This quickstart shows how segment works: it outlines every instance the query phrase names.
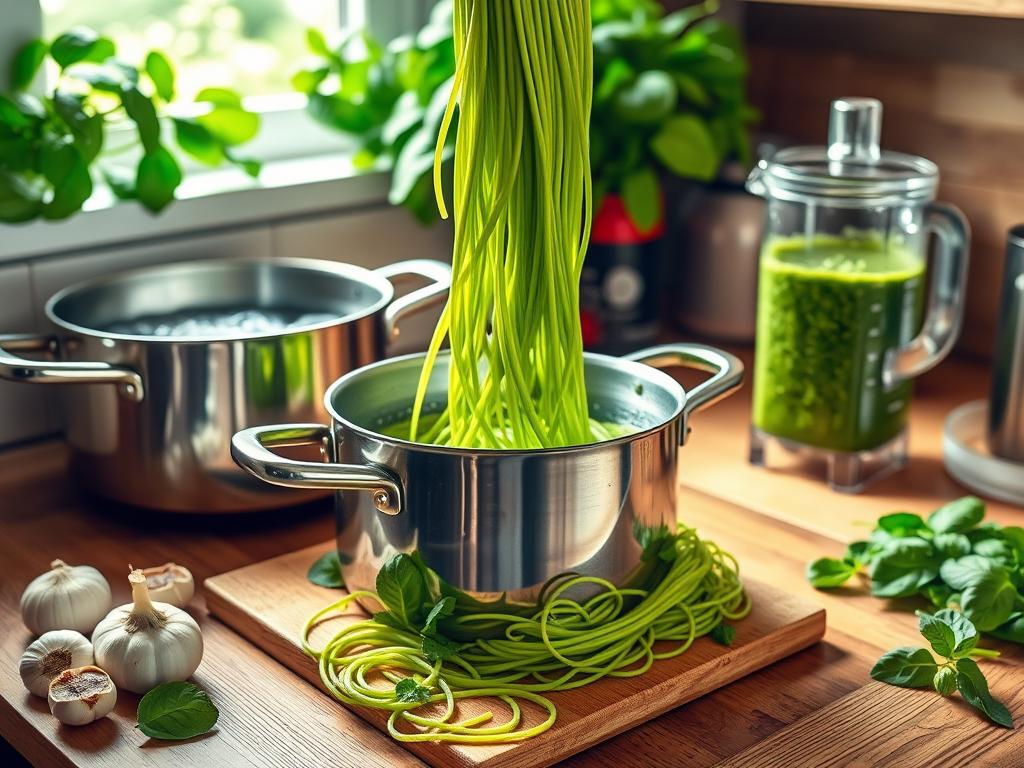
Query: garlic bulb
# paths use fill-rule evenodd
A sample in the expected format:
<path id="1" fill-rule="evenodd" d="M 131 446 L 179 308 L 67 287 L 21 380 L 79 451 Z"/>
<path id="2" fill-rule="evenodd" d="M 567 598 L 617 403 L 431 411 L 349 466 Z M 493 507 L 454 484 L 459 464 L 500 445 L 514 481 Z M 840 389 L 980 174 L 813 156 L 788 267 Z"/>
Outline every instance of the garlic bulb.
<path id="1" fill-rule="evenodd" d="M 116 702 L 117 691 L 109 675 L 103 670 L 95 666 L 89 665 L 66 670 L 53 679 L 48 690 L 48 702 L 51 713 L 62 723 L 69 725 L 84 725 L 106 716 L 113 708 Z"/>
<path id="2" fill-rule="evenodd" d="M 19 671 L 25 687 L 36 696 L 47 697 L 49 686 L 52 679 L 66 670 L 93 664 L 93 648 L 89 640 L 80 633 L 72 630 L 54 630 L 44 634 L 27 648 L 20 660 Z"/>
<path id="3" fill-rule="evenodd" d="M 114 609 L 97 625 L 92 637 L 96 662 L 108 672 L 118 687 L 141 694 L 164 682 L 185 680 L 199 667 L 203 652 L 203 641 L 199 626 L 189 614 L 169 604 L 151 601 L 146 579 L 141 569 L 130 572 L 133 602 Z"/>
<path id="4" fill-rule="evenodd" d="M 87 633 L 91 632 L 101 618 L 110 610 L 112 599 L 109 584 L 99 571 L 89 566 L 69 566 L 59 559 L 52 562 L 50 571 L 35 578 L 26 588 L 22 596 L 20 606 L 23 621 L 32 633 L 38 635 L 52 630 L 65 629 Z"/>
<path id="5" fill-rule="evenodd" d="M 167 603 L 180 608 L 184 608 L 194 595 L 194 580 L 190 571 L 182 566 L 172 563 L 167 563 L 162 566 L 143 569 L 151 599 Z"/>

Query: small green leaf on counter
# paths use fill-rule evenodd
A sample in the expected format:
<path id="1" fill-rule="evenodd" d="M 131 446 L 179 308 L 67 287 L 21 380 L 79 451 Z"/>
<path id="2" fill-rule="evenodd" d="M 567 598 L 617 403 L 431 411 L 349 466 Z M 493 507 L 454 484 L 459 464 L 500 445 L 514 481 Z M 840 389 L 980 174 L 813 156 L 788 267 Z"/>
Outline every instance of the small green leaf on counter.
<path id="1" fill-rule="evenodd" d="M 934 535 L 932 542 L 937 552 L 944 558 L 959 558 L 970 554 L 971 550 L 971 543 L 969 539 L 962 534 L 952 533 L 940 533 Z"/>
<path id="2" fill-rule="evenodd" d="M 906 512 L 896 512 L 885 515 L 878 520 L 877 527 L 895 537 L 903 537 L 917 535 L 918 532 L 928 528 L 927 524 L 919 515 Z"/>
<path id="3" fill-rule="evenodd" d="M 930 652 L 924 648 L 900 647 L 887 652 L 876 662 L 870 673 L 871 677 L 876 680 L 901 687 L 917 688 L 930 687 L 939 668 Z"/>
<path id="4" fill-rule="evenodd" d="M 985 508 L 981 500 L 973 496 L 966 496 L 945 505 L 932 513 L 928 520 L 929 527 L 937 533 L 963 533 L 980 523 L 984 516 Z"/>
<path id="5" fill-rule="evenodd" d="M 975 661 L 965 658 L 957 661 L 957 687 L 964 699 L 987 716 L 992 722 L 1007 728 L 1014 728 L 1012 716 L 1007 708 L 990 694 L 986 679 Z"/>
<path id="6" fill-rule="evenodd" d="M 137 708 L 138 729 L 151 738 L 162 740 L 179 740 L 188 739 L 208 732 L 218 720 L 219 712 L 205 691 L 190 682 L 168 682 L 157 686 L 142 697 Z"/>
<path id="7" fill-rule="evenodd" d="M 717 643 L 726 646 L 732 646 L 736 633 L 735 627 L 731 625 L 720 623 L 713 628 L 710 633 L 711 639 Z"/>
<path id="8" fill-rule="evenodd" d="M 417 626 L 422 614 L 423 605 L 427 598 L 427 588 L 422 574 L 414 561 L 409 555 L 402 553 L 391 557 L 379 571 L 376 580 L 376 592 L 386 607 L 397 620 L 410 627 Z"/>
<path id="9" fill-rule="evenodd" d="M 806 577 L 814 587 L 821 589 L 828 588 L 835 588 L 843 585 L 858 571 L 857 563 L 847 560 L 839 560 L 832 558 L 821 558 L 808 564 L 806 571 Z"/>
<path id="10" fill-rule="evenodd" d="M 924 638 L 928 641 L 935 653 L 947 658 L 953 656 L 956 639 L 952 626 L 938 616 L 918 611 L 919 623 L 919 630 Z"/>
<path id="11" fill-rule="evenodd" d="M 938 575 L 941 559 L 937 554 L 930 542 L 917 538 L 899 538 L 886 542 L 873 562 L 871 573 L 871 591 L 874 596 L 895 598 L 913 595 Z"/>
<path id="12" fill-rule="evenodd" d="M 994 568 L 983 576 L 969 584 L 963 591 L 961 599 L 961 611 L 980 631 L 990 631 L 1005 623 L 1013 612 L 1017 591 L 1004 568 Z"/>
<path id="13" fill-rule="evenodd" d="M 412 677 L 400 680 L 395 687 L 395 699 L 400 702 L 415 703 L 424 703 L 428 701 L 430 697 L 430 690 L 416 682 Z"/>
<path id="14" fill-rule="evenodd" d="M 320 586 L 331 588 L 344 588 L 344 584 L 339 557 L 336 549 L 332 549 L 321 556 L 311 565 L 307 573 L 307 577 L 309 581 Z"/>
<path id="15" fill-rule="evenodd" d="M 404 624 L 389 611 L 383 611 L 372 614 L 372 617 L 374 621 L 385 626 L 395 629 L 406 631 L 411 628 Z"/>

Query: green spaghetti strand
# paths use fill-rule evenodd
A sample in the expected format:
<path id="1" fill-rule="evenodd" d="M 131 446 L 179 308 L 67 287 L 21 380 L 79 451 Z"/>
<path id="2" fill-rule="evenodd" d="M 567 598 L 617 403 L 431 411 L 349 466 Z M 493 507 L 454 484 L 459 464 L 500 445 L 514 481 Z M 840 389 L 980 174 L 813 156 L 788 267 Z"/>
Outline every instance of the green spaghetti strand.
<path id="1" fill-rule="evenodd" d="M 455 229 L 452 285 L 448 301 L 427 351 L 411 418 L 409 439 L 468 448 L 523 449 L 577 445 L 610 438 L 610 433 L 589 419 L 583 372 L 583 350 L 579 317 L 579 280 L 590 231 L 592 198 L 588 135 L 592 93 L 592 50 L 589 0 L 455 0 L 453 11 L 457 63 L 452 92 L 442 121 L 435 154 L 434 182 L 441 216 L 448 217 L 440 183 L 441 154 L 456 108 L 460 111 L 456 145 L 453 202 Z M 451 349 L 447 403 L 439 418 L 426 430 L 420 429 L 428 381 L 445 340 Z"/>
<path id="2" fill-rule="evenodd" d="M 741 584 L 736 559 L 709 541 L 701 541 L 694 530 L 681 525 L 672 541 L 671 562 L 663 578 L 651 589 L 619 588 L 605 579 L 570 574 L 549 583 L 535 612 L 527 617 L 503 613 L 472 613 L 451 617 L 460 630 L 472 635 L 475 628 L 501 628 L 497 638 L 475 640 L 444 661 L 430 661 L 422 650 L 422 638 L 417 632 L 395 628 L 371 619 L 356 621 L 342 628 L 319 650 L 310 645 L 310 635 L 318 625 L 346 614 L 354 601 L 381 600 L 371 591 L 354 592 L 314 614 L 303 628 L 302 642 L 305 652 L 317 661 L 321 680 L 331 695 L 345 704 L 389 711 L 388 731 L 396 740 L 492 744 L 519 741 L 541 734 L 553 725 L 558 714 L 552 701 L 543 693 L 577 688 L 606 677 L 631 677 L 645 673 L 656 661 L 680 655 L 725 619 L 734 620 L 746 617 L 752 606 Z M 498 699 L 510 710 L 508 718 L 496 725 L 492 711 L 459 720 L 456 716 L 460 699 Z M 430 694 L 421 701 L 399 701 L 395 686 L 409 676 Z M 521 703 L 529 702 L 543 710 L 543 721 L 524 728 Z M 581 587 L 599 591 L 580 602 L 567 595 Z"/>

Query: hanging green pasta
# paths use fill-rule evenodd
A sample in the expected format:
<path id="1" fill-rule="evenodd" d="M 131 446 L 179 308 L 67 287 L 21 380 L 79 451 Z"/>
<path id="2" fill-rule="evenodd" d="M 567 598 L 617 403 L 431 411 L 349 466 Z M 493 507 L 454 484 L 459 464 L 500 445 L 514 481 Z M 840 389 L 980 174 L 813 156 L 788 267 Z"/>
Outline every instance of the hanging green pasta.
<path id="1" fill-rule="evenodd" d="M 590 230 L 591 192 L 588 134 L 592 92 L 592 50 L 589 0 L 455 0 L 454 25 L 457 65 L 452 94 L 440 131 L 435 160 L 435 188 L 441 215 L 448 217 L 440 183 L 440 154 L 455 108 L 459 108 L 459 128 L 455 151 L 453 280 L 450 295 L 428 351 L 414 407 L 410 439 L 469 448 L 523 449 L 585 444 L 608 435 L 589 419 L 583 373 L 583 354 L 579 315 L 579 281 Z M 447 408 L 428 428 L 420 429 L 427 382 L 445 338 L 451 349 Z"/>

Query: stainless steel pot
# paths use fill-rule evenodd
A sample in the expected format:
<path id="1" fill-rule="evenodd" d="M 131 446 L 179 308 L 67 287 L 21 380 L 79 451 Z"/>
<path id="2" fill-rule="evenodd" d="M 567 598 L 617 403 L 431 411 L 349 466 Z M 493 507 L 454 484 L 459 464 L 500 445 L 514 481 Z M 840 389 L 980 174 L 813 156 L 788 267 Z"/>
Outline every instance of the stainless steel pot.
<path id="1" fill-rule="evenodd" d="M 233 512 L 295 504 L 324 494 L 312 488 L 297 496 L 254 480 L 232 462 L 229 447 L 232 434 L 253 424 L 324 418 L 320 395 L 331 380 L 381 358 L 401 319 L 444 298 L 450 283 L 450 267 L 438 261 L 410 260 L 371 271 L 357 266 L 309 259 L 244 258 L 188 262 L 132 271 L 66 288 L 49 299 L 44 312 L 57 331 L 54 335 L 0 337 L 0 377 L 32 383 L 78 385 L 63 388 L 64 425 L 74 474 L 92 491 L 122 502 L 170 511 Z M 109 328 L 144 317 L 227 310 L 236 308 L 328 314 L 334 319 L 289 328 L 278 333 L 227 333 L 203 337 L 136 335 L 113 332 Z M 431 284 L 395 300 L 391 280 L 413 276 L 429 279 Z M 20 355 L 31 352 L 46 352 L 50 360 L 28 359 Z"/>
<path id="2" fill-rule="evenodd" d="M 336 489 L 339 547 L 344 579 L 350 589 L 373 589 L 379 567 L 395 553 L 417 551 L 427 566 L 452 587 L 481 597 L 504 593 L 514 599 L 533 600 L 548 579 L 568 571 L 600 576 L 621 584 L 633 578 L 642 564 L 644 532 L 676 524 L 677 449 L 687 435 L 687 417 L 741 386 L 742 362 L 726 352 L 695 344 L 673 344 L 644 350 L 624 359 L 594 354 L 585 355 L 585 377 L 592 418 L 635 426 L 636 433 L 600 443 L 555 449 L 514 451 L 457 449 L 416 443 L 382 434 L 383 429 L 408 418 L 424 356 L 412 355 L 377 363 L 345 375 L 331 386 L 324 399 L 333 424 L 300 424 L 247 428 L 233 437 L 232 451 L 237 463 L 271 484 L 303 489 Z M 331 463 L 301 462 L 278 456 L 270 448 L 304 442 L 324 444 Z M 441 410 L 446 399 L 449 357 L 441 355 L 428 384 L 427 412 Z M 651 366 L 681 365 L 713 372 L 709 379 L 687 393 L 673 378 Z"/>

